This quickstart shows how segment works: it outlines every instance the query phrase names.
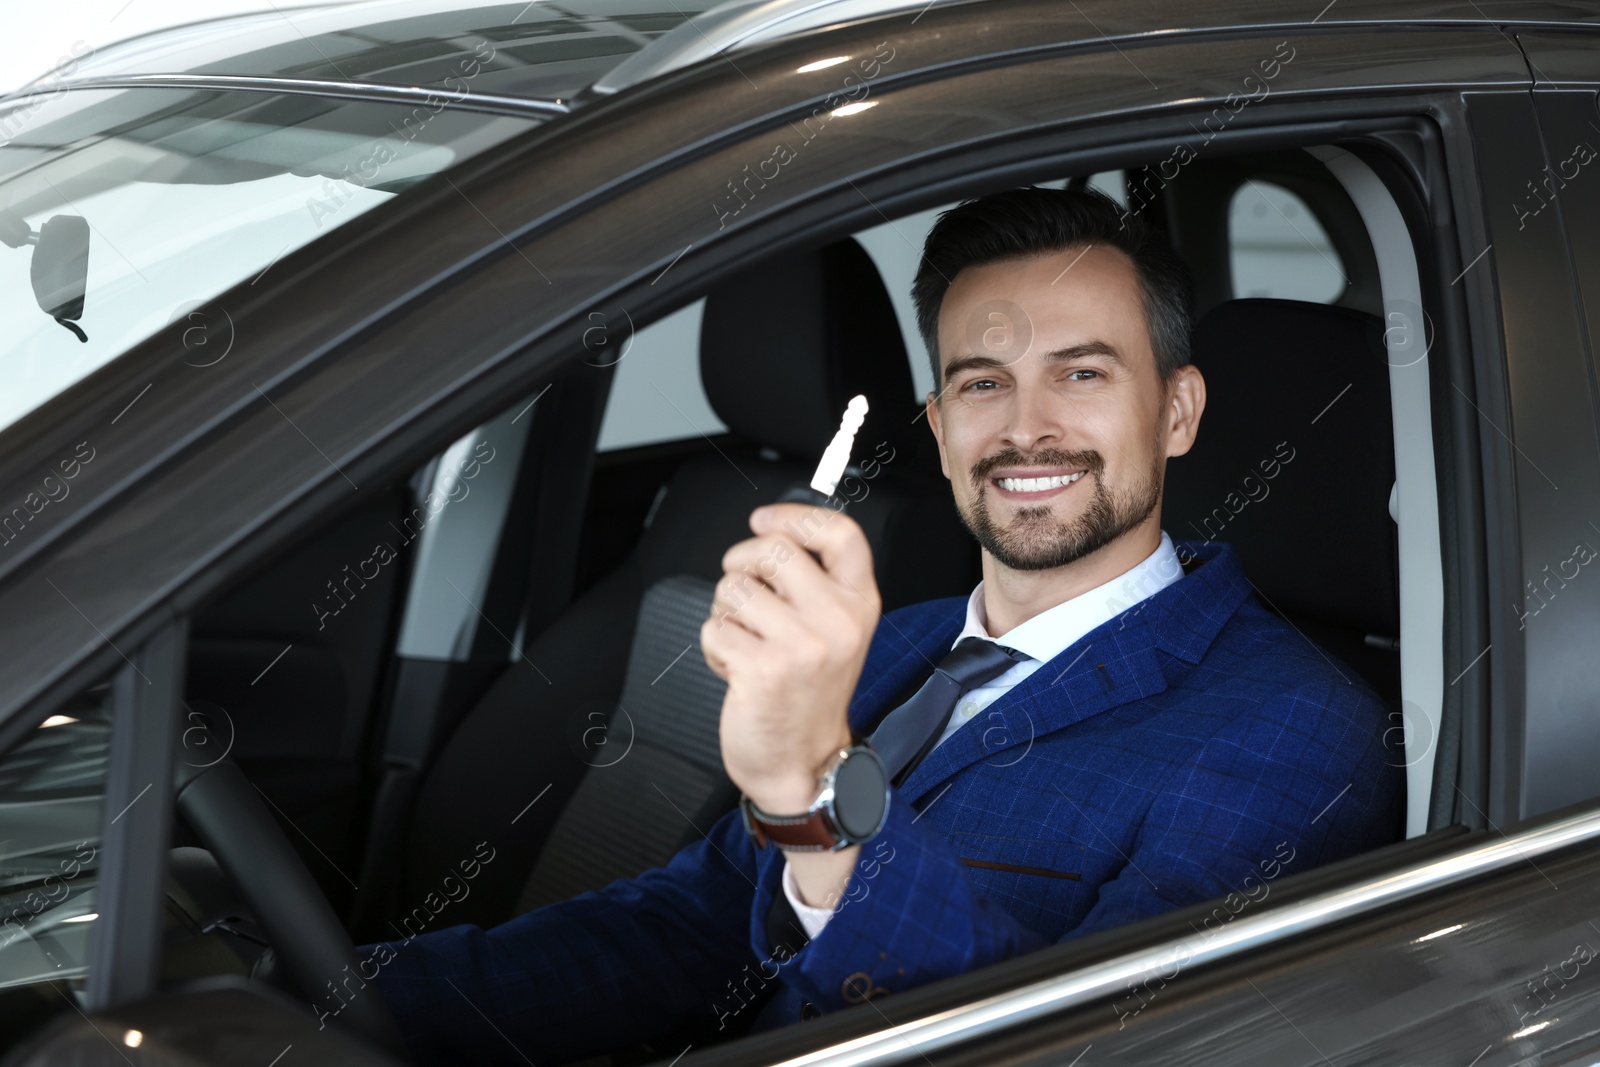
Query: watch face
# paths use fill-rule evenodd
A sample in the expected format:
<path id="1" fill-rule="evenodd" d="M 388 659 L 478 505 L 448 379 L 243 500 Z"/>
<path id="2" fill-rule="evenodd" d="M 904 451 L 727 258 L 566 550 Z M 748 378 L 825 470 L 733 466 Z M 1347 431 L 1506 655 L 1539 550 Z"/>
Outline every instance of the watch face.
<path id="1" fill-rule="evenodd" d="M 885 813 L 887 801 L 887 779 L 882 763 L 869 751 L 851 753 L 839 766 L 835 774 L 833 813 L 840 828 L 851 838 L 865 838 L 878 829 Z"/>

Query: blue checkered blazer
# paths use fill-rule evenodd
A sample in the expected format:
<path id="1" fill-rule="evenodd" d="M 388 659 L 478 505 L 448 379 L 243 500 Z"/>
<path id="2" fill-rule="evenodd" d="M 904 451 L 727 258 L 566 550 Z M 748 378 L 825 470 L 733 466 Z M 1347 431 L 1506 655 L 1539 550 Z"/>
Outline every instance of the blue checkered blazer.
<path id="1" fill-rule="evenodd" d="M 700 1019 L 719 1027 L 756 1018 L 758 1030 L 971 970 L 1064 940 L 1257 886 L 1266 871 L 1294 873 L 1399 839 L 1402 827 L 1403 759 L 1384 750 L 1384 705 L 1357 675 L 1257 604 L 1230 548 L 1221 543 L 1178 542 L 1180 557 L 1200 561 L 1186 576 L 1082 637 L 939 745 L 892 795 L 886 827 L 862 852 L 842 903 L 819 935 L 794 954 L 772 952 L 765 921 L 781 885 L 782 853 L 753 849 L 734 811 L 660 867 L 486 929 L 464 924 L 392 943 L 374 982 L 400 1022 L 418 1062 L 548 1063 L 627 1046 Z M 848 717 L 859 730 L 947 652 L 964 623 L 965 597 L 926 602 L 892 612 L 878 626 Z"/>

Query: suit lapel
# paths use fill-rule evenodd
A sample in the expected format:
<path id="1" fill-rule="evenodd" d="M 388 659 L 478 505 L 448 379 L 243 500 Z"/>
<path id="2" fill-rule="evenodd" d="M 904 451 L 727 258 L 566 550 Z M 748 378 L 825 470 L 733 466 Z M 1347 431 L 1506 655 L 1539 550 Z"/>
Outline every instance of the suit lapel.
<path id="1" fill-rule="evenodd" d="M 880 621 L 872 652 L 863 668 L 862 677 L 873 679 L 869 684 L 857 688 L 847 713 L 847 718 L 853 730 L 861 731 L 885 710 L 884 705 L 915 678 L 930 676 L 936 665 L 949 651 L 965 620 L 965 602 L 952 600 L 941 605 L 942 609 L 896 623 L 885 617 Z"/>
<path id="2" fill-rule="evenodd" d="M 1151 696 L 1168 687 L 1148 630 L 1139 619 L 1124 625 L 1126 616 L 1101 625 L 1017 684 L 931 751 L 899 788 L 903 800 L 914 802 L 956 772 L 981 760 L 1003 768 L 1025 759 L 1034 740 L 1119 705 Z"/>
<path id="3" fill-rule="evenodd" d="M 1252 592 L 1228 544 L 1179 540 L 1174 543 L 1187 577 L 1144 599 L 1073 643 L 932 750 L 899 789 L 902 799 L 911 804 L 962 769 L 982 760 L 1003 768 L 1027 757 L 1034 740 L 1119 705 L 1149 698 L 1169 687 L 1157 649 L 1185 663 L 1198 664 L 1225 623 Z M 847 717 L 855 730 L 872 721 L 915 676 L 926 677 L 949 650 L 965 621 L 964 597 L 924 604 L 926 610 L 896 623 L 881 621 L 862 677 L 874 680 L 854 694 Z"/>

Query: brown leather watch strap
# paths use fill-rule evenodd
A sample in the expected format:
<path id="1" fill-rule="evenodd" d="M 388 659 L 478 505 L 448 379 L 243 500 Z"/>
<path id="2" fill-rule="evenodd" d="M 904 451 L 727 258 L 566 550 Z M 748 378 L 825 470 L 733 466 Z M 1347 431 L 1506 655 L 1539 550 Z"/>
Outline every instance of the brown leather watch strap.
<path id="1" fill-rule="evenodd" d="M 878 769 L 879 778 L 885 778 L 884 766 L 868 740 L 852 732 L 851 743 L 840 751 L 820 777 L 818 795 L 807 812 L 794 815 L 775 816 L 761 811 L 747 795 L 741 795 L 739 804 L 745 828 L 758 848 L 765 848 L 769 841 L 785 851 L 812 851 L 835 850 L 845 847 L 848 842 L 866 839 L 853 837 L 834 820 L 839 817 L 833 806 L 837 798 L 835 791 L 840 770 L 849 765 L 852 753 Z M 888 786 L 886 780 L 883 784 L 885 808 L 880 811 L 876 828 L 867 837 L 875 835 L 882 826 L 887 812 Z"/>
<path id="2" fill-rule="evenodd" d="M 786 850 L 801 851 L 820 851 L 832 849 L 840 839 L 822 809 L 799 816 L 772 816 L 760 811 L 748 797 L 742 797 L 740 802 L 747 828 L 759 847 L 765 847 L 768 841 Z"/>

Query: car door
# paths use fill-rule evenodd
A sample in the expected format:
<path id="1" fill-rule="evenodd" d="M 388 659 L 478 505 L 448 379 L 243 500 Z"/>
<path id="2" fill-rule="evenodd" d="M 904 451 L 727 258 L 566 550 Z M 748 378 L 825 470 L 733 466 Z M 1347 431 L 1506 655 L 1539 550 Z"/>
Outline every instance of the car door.
<path id="1" fill-rule="evenodd" d="M 115 668 L 125 648 L 173 666 L 171 619 L 188 617 L 236 576 L 315 525 L 357 485 L 391 483 L 431 453 L 581 356 L 584 316 L 603 300 L 621 302 L 643 321 L 752 258 L 982 185 L 1054 171 L 1080 174 L 1158 151 L 1215 108 L 1281 39 L 1292 43 L 1296 81 L 1229 124 L 1224 143 L 1264 144 L 1367 136 L 1411 171 L 1468 238 L 1483 224 L 1471 166 L 1501 145 L 1465 135 L 1476 114 L 1463 89 L 1525 88 L 1523 58 L 1498 32 L 1441 28 L 1143 41 L 1128 55 L 1051 4 L 962 5 L 772 46 L 740 61 L 737 76 L 712 64 L 656 88 L 614 98 L 562 128 L 537 131 L 399 202 L 324 261 L 302 256 L 238 312 L 270 404 L 255 396 L 246 374 L 215 375 L 179 415 L 230 410 L 206 437 L 123 453 L 94 500 L 0 587 L 0 627 L 23 653 L 0 673 L 8 724 L 38 718 L 95 669 Z M 1270 904 L 1225 920 L 1214 938 L 1199 933 L 1216 903 L 1040 953 L 687 1060 L 702 1063 L 774 1063 L 797 1055 L 886 1064 L 937 1053 L 941 1062 L 1062 1061 L 1085 1052 L 1138 1060 L 1178 1046 L 1189 1060 L 1284 1062 L 1477 1040 L 1447 1008 L 1477 1000 L 1497 1006 L 1469 1023 L 1498 1037 L 1497 1063 L 1547 1045 L 1506 1038 L 1529 967 L 1587 906 L 1579 890 L 1596 857 L 1583 843 L 1600 832 L 1592 812 L 1514 829 L 1513 837 L 1446 831 L 1280 883 Z M 37 424 L 42 448 L 67 440 L 159 365 L 165 334 L 91 380 L 76 409 Z M 1504 368 L 1498 319 L 1468 321 L 1464 297 L 1437 300 L 1451 367 Z M 154 920 L 137 908 L 102 943 L 130 971 L 98 1002 L 111 1010 L 136 1004 L 153 983 L 136 965 Z M 882 81 L 848 99 L 852 87 L 813 65 L 822 52 L 875 58 Z M 1455 597 L 1480 596 L 1488 581 L 1468 535 L 1447 587 Z M 1446 667 L 1471 687 L 1477 634 L 1469 617 L 1447 648 Z M 128 900 L 155 898 L 160 862 L 119 865 Z M 1474 265 L 1439 226 L 1419 238 L 1441 267 Z M 52 601 L 47 579 L 70 574 L 86 593 L 77 617 Z M 1534 1030 L 1544 1040 L 1580 1040 L 1580 1016 Z M 171 723 L 179 713 L 176 688 L 146 700 Z M 1510 448 L 1485 432 L 1470 440 L 1503 466 Z M 1053 56 L 1022 55 L 1043 33 L 1065 42 Z M 1462 457 L 1469 472 L 1452 508 L 1488 480 Z M 1543 878 L 1570 887 L 1535 902 L 1528 887 Z M 0 485 L 22 485 L 27 465 L 0 467 Z M 1582 966 L 1570 952 L 1547 961 L 1556 972 Z M 1446 412 L 1447 437 L 1477 423 Z M 1130 1022 L 1127 996 L 1142 988 L 1147 999 Z M 1395 1006 L 1401 976 L 1419 993 Z M 980 37 L 989 58 L 963 67 Z M 805 139 L 787 154 L 773 147 L 786 136 Z M 1439 128 L 1419 133 L 1419 113 Z"/>
<path id="2" fill-rule="evenodd" d="M 910 1062 L 919 1054 L 972 1063 L 1152 1062 L 1324 1062 L 1338 1059 L 1396 1061 L 1461 1054 L 1462 1061 L 1515 1062 L 1538 1052 L 1577 1055 L 1594 1044 L 1592 1029 L 1580 1016 L 1594 994 L 1582 971 L 1593 949 L 1579 884 L 1595 861 L 1594 849 L 1569 848 L 1548 862 L 1536 841 L 1556 851 L 1593 833 L 1593 809 L 1542 820 L 1513 833 L 1506 868 L 1479 867 L 1505 838 L 1466 834 L 1462 825 L 1283 885 L 1277 902 L 1222 936 L 1256 948 L 1200 978 L 1189 964 L 1219 912 L 1200 908 L 1172 916 L 1162 931 L 1176 941 L 1130 974 L 1135 931 L 1040 953 L 1013 1030 L 996 1021 L 998 997 L 976 1011 L 973 1000 L 998 988 L 998 972 L 964 976 L 937 998 L 931 989 L 874 1000 L 880 1013 L 899 1027 L 892 1036 L 836 1043 L 813 1062 Z M 1428 331 L 1437 352 L 1436 411 L 1453 405 L 1468 417 L 1449 414 L 1441 462 L 1475 468 L 1441 495 L 1462 526 L 1451 567 L 1466 577 L 1460 598 L 1446 685 L 1457 687 L 1438 766 L 1446 822 L 1489 827 L 1491 836 L 1532 811 L 1518 800 L 1509 815 L 1484 809 L 1507 789 L 1503 763 L 1522 759 L 1490 722 L 1537 717 L 1551 694 L 1505 679 L 1532 650 L 1506 632 L 1518 619 L 1492 618 L 1483 601 L 1491 590 L 1506 589 L 1498 552 L 1518 542 L 1527 525 L 1510 522 L 1505 496 L 1539 475 L 1502 433 L 1508 363 L 1513 393 L 1530 379 L 1566 393 L 1560 406 L 1540 406 L 1537 455 L 1548 458 L 1588 441 L 1592 416 L 1575 334 L 1558 332 L 1576 321 L 1560 259 L 1521 282 L 1496 289 L 1498 262 L 1480 255 L 1496 235 L 1489 171 L 1528 154 L 1529 142 L 1506 134 L 1536 128 L 1526 88 L 1499 92 L 1466 81 L 1450 96 L 1429 98 L 1426 111 L 1457 131 L 1443 143 L 1433 209 L 1451 222 L 1419 240 L 1430 259 Z M 1433 887 L 1430 895 L 1379 913 L 1280 938 L 1301 907 L 1332 916 L 1379 881 Z M 693 1062 L 724 1064 L 767 1062 L 779 1053 L 776 1037 L 742 1055 L 730 1048 Z M 1459 862 L 1476 872 L 1471 887 L 1448 889 L 1437 877 Z M 1581 454 L 1564 469 L 1576 485 L 1594 485 Z M 1582 780 L 1563 775 L 1546 784 L 1592 798 Z M 1507 660 L 1494 660 L 1491 639 L 1468 649 L 1469 636 L 1500 636 Z M 1470 530 L 1479 525 L 1497 553 L 1491 565 Z M 1501 776 L 1493 778 L 1474 762 L 1492 752 Z M 1533 323 L 1546 332 L 1522 335 L 1505 322 Z M 1085 1005 L 1044 1020 L 1046 1006 Z M 1054 981 L 1042 956 L 1060 950 Z M 1487 264 L 1473 289 L 1457 286 Z M 1564 686 L 1557 673 L 1541 684 Z"/>
<path id="3" fill-rule="evenodd" d="M 1530 248 L 1548 271 L 1565 265 L 1577 307 L 1545 328 L 1562 332 L 1550 340 L 1568 360 L 1561 365 L 1559 381 L 1527 382 L 1523 423 L 1534 428 L 1533 441 L 1521 448 L 1556 447 L 1537 436 L 1555 401 L 1554 388 L 1569 392 L 1561 442 L 1567 463 L 1576 467 L 1571 483 L 1549 471 L 1562 484 L 1560 509 L 1541 509 L 1542 479 L 1523 479 L 1518 485 L 1525 540 L 1537 539 L 1538 549 L 1524 548 L 1522 611 L 1528 619 L 1527 707 L 1520 784 L 1522 811 L 1534 812 L 1600 793 L 1591 758 L 1600 746 L 1591 711 L 1597 696 L 1593 679 L 1578 667 L 1596 636 L 1597 593 L 1583 582 L 1584 561 L 1600 544 L 1594 487 L 1595 437 L 1565 420 L 1595 420 L 1596 353 L 1600 351 L 1600 185 L 1589 180 L 1600 141 L 1600 114 L 1596 98 L 1600 72 L 1588 34 L 1519 28 L 1517 33 L 1536 79 L 1532 96 L 1540 139 L 1519 149 L 1520 165 L 1496 191 L 1505 204 L 1496 214 L 1512 218 L 1506 237 Z M 1547 617 L 1551 625 L 1534 627 Z"/>

